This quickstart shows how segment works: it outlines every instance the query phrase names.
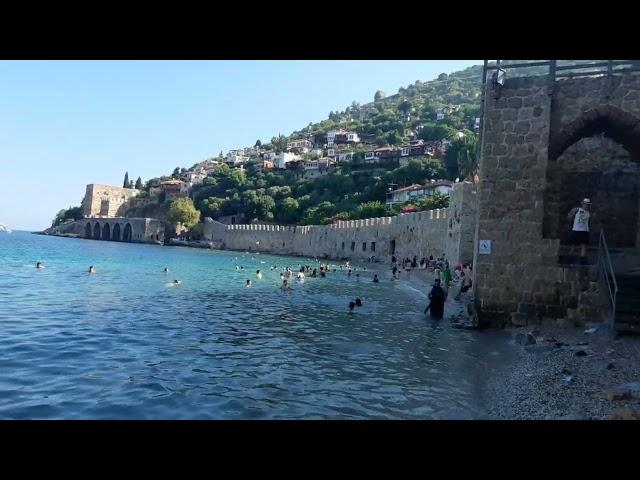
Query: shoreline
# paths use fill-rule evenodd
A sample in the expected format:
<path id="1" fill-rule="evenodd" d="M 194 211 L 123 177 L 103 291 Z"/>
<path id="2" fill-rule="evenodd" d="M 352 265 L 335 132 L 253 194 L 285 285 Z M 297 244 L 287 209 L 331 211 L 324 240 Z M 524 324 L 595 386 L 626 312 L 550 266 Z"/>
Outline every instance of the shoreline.
<path id="1" fill-rule="evenodd" d="M 640 343 L 637 338 L 626 336 L 612 338 L 608 330 L 599 326 L 594 331 L 589 327 L 542 325 L 532 327 L 511 327 L 504 330 L 512 335 L 506 341 L 514 345 L 514 355 L 501 376 L 490 378 L 483 390 L 483 403 L 487 406 L 482 419 L 499 420 L 575 420 L 640 419 L 640 371 L 637 367 L 640 361 Z M 433 283 L 433 273 L 426 270 L 413 269 L 409 271 L 401 270 L 399 279 L 392 281 L 389 262 L 370 263 L 350 261 L 353 271 L 377 273 L 382 282 L 393 281 L 414 292 L 427 304 L 426 296 Z M 460 328 L 457 319 L 468 319 L 467 306 L 472 297 L 464 295 L 459 301 L 453 300 L 458 285 L 451 285 L 442 322 L 447 322 L 449 328 Z M 252 251 L 221 249 L 210 246 L 195 246 L 190 242 L 181 242 L 178 246 L 251 254 L 258 254 L 312 260 L 309 256 Z M 319 262 L 344 266 L 345 260 L 317 258 Z M 83 238 L 37 232 L 31 233 L 72 238 Z"/>

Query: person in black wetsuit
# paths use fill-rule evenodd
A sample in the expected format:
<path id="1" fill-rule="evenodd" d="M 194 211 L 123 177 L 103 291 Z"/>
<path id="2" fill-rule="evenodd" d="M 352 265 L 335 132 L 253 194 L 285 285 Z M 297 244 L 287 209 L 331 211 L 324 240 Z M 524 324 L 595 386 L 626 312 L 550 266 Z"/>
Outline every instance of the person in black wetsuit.
<path id="1" fill-rule="evenodd" d="M 428 296 L 430 302 L 424 312 L 426 314 L 429 310 L 432 318 L 436 319 L 440 319 L 443 317 L 444 309 L 444 304 L 446 299 L 446 295 L 440 284 L 440 280 L 436 279 L 433 286 L 431 291 Z"/>

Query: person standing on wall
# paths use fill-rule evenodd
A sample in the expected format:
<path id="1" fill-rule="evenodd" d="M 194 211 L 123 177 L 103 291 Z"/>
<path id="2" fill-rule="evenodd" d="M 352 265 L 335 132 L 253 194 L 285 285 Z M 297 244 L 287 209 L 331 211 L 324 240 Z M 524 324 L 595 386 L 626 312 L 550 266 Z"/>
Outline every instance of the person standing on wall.
<path id="1" fill-rule="evenodd" d="M 573 245 L 580 245 L 580 263 L 587 264 L 587 247 L 589 242 L 590 222 L 592 215 L 590 212 L 590 199 L 584 198 L 580 207 L 574 208 L 570 211 L 568 217 L 572 224 L 570 243 Z"/>

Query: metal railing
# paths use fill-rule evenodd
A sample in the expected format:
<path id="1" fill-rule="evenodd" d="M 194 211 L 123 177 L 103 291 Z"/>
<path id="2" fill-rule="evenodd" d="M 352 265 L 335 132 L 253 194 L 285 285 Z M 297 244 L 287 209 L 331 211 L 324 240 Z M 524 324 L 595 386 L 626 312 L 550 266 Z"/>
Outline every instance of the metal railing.
<path id="1" fill-rule="evenodd" d="M 605 294 L 607 294 L 610 306 L 610 311 L 611 333 L 615 332 L 616 303 L 617 299 L 618 287 L 605 236 L 603 230 L 601 230 L 599 238 L 598 257 L 597 265 L 599 278 L 601 285 L 606 285 Z"/>

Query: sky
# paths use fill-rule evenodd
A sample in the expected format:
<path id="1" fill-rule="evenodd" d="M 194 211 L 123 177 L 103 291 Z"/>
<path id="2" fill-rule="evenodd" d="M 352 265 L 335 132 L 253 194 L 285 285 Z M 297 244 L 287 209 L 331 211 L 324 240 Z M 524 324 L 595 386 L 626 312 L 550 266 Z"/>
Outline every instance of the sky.
<path id="1" fill-rule="evenodd" d="M 354 100 L 362 104 L 372 101 L 375 92 L 380 89 L 390 95 L 418 80 L 434 80 L 441 72 L 450 73 L 483 62 L 479 60 L 431 61 L 262 61 L 0 61 L 0 211 L 0 222 L 16 230 L 41 230 L 48 227 L 59 209 L 80 205 L 88 183 L 99 183 L 121 186 L 126 170 L 133 181 L 139 176 L 144 180 L 168 174 L 177 166 L 187 167 L 233 148 L 253 145 L 258 138 L 265 143 L 279 133 L 286 135 L 307 125 L 327 118 L 330 111 L 344 110 Z"/>

